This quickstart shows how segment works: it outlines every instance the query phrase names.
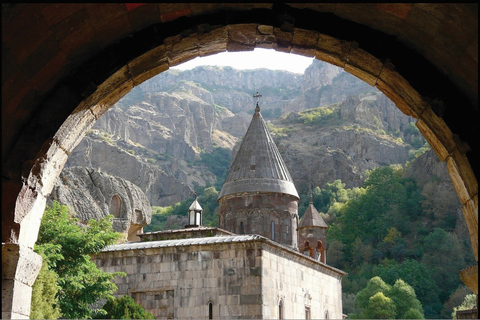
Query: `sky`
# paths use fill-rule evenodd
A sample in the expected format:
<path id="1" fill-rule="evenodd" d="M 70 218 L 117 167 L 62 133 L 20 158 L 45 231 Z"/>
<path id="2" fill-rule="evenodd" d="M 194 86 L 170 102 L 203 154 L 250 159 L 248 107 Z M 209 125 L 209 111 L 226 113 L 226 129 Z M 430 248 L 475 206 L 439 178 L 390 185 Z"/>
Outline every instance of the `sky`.
<path id="1" fill-rule="evenodd" d="M 279 52 L 272 49 L 265 49 L 257 48 L 253 51 L 241 52 L 225 52 L 205 57 L 198 57 L 172 68 L 172 69 L 185 70 L 189 70 L 198 66 L 208 65 L 223 66 L 229 66 L 238 69 L 250 69 L 265 68 L 273 70 L 284 70 L 296 73 L 303 74 L 305 70 L 312 62 L 314 58 L 309 58 L 298 55 Z"/>

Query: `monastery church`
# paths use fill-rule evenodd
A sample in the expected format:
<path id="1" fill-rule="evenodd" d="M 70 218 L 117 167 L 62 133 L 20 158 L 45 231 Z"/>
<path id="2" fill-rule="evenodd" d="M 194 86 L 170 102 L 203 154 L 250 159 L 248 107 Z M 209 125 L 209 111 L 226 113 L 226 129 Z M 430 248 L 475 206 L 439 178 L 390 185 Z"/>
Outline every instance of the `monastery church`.
<path id="1" fill-rule="evenodd" d="M 202 227 L 202 209 L 196 198 L 189 209 L 186 229 L 154 232 L 139 234 L 140 241 L 109 246 L 93 258 L 98 267 L 107 272 L 124 271 L 127 277 L 116 277 L 114 281 L 118 287 L 115 296 L 128 295 L 159 319 L 342 319 L 342 296 L 341 279 L 346 273 L 327 264 L 326 237 L 327 225 L 313 205 L 310 194 L 310 204 L 300 222 L 298 212 L 299 196 L 289 172 L 266 126 L 257 101 L 254 115 L 239 149 L 230 166 L 228 175 L 218 197 L 219 209 L 219 228 Z"/>

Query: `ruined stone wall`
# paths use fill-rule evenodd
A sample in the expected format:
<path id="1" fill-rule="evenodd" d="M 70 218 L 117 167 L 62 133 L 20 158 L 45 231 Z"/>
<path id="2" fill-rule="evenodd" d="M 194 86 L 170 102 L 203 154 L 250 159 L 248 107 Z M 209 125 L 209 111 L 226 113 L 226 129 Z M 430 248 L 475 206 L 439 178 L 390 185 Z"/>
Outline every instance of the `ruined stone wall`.
<path id="1" fill-rule="evenodd" d="M 263 318 L 268 319 L 279 318 L 279 305 L 281 300 L 283 312 L 282 319 L 305 319 L 306 309 L 309 309 L 311 319 L 342 319 L 342 298 L 341 277 L 339 273 L 326 268 L 321 264 L 309 258 L 296 255 L 285 255 L 276 248 L 268 247 L 262 254 L 263 269 L 262 284 L 264 289 L 263 308 Z"/>

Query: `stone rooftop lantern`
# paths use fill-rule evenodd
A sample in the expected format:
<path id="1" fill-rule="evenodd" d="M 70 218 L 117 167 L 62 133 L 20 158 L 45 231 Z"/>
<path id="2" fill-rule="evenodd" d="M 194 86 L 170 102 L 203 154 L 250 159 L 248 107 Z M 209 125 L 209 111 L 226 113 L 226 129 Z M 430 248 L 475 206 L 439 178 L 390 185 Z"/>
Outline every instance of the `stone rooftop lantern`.
<path id="1" fill-rule="evenodd" d="M 197 200 L 197 195 L 196 195 L 194 200 L 189 208 L 188 215 L 188 225 L 185 226 L 185 228 L 189 228 L 198 227 L 202 225 L 202 213 L 203 209 L 202 208 Z"/>

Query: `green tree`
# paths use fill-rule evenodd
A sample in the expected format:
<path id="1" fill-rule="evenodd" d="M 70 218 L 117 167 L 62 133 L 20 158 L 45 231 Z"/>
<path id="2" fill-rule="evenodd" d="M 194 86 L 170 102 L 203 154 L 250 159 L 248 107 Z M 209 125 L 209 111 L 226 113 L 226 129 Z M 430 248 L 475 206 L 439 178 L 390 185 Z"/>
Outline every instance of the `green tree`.
<path id="1" fill-rule="evenodd" d="M 466 254 L 462 245 L 461 245 L 457 235 L 440 228 L 435 228 L 424 240 L 424 247 L 425 253 L 422 258 L 422 263 L 426 265 L 431 271 L 432 276 L 440 290 L 440 301 L 447 301 L 450 296 L 453 292 L 461 283 L 458 274 L 461 269 L 465 267 L 465 262 L 464 258 Z"/>
<path id="2" fill-rule="evenodd" d="M 369 298 L 368 304 L 362 313 L 362 318 L 371 319 L 391 319 L 395 318 L 396 314 L 396 308 L 394 302 L 388 297 L 383 294 L 383 292 L 377 292 L 376 294 Z"/>
<path id="3" fill-rule="evenodd" d="M 58 299 L 56 295 L 60 288 L 57 283 L 58 281 L 58 275 L 52 270 L 48 268 L 48 259 L 42 252 L 41 254 L 43 259 L 43 263 L 38 276 L 32 288 L 32 296 L 30 318 L 33 319 L 58 319 L 61 315 L 61 313 L 58 304 Z"/>
<path id="4" fill-rule="evenodd" d="M 457 307 L 462 304 L 462 303 L 467 295 L 471 293 L 471 291 L 468 287 L 463 284 L 462 284 L 452 293 L 447 301 L 443 304 L 443 308 L 440 314 L 441 319 L 442 318 L 450 318 L 455 307 Z"/>
<path id="5" fill-rule="evenodd" d="M 145 310 L 142 306 L 138 305 L 130 296 L 126 295 L 118 298 L 108 297 L 106 302 L 103 308 L 106 312 L 106 314 L 97 315 L 95 318 L 100 319 L 155 319 L 153 315 Z"/>
<path id="6" fill-rule="evenodd" d="M 387 283 L 394 284 L 397 279 L 402 279 L 410 285 L 411 285 L 417 295 L 418 299 L 421 303 L 424 311 L 427 318 L 439 318 L 442 306 L 440 302 L 438 293 L 440 290 L 434 280 L 428 268 L 423 264 L 415 260 L 408 259 L 401 263 L 390 260 L 381 265 L 377 266 L 376 273 Z"/>
<path id="7" fill-rule="evenodd" d="M 421 302 L 417 299 L 414 289 L 403 280 L 398 279 L 393 286 L 388 285 L 380 277 L 376 276 L 369 280 L 366 287 L 358 292 L 355 299 L 355 306 L 357 313 L 352 315 L 353 318 L 366 318 L 370 319 L 391 318 L 401 319 L 414 317 L 418 319 L 424 319 Z"/>
<path id="8" fill-rule="evenodd" d="M 422 312 L 416 309 L 411 308 L 406 312 L 405 312 L 402 318 L 403 319 L 424 319 L 424 316 Z"/>
<path id="9" fill-rule="evenodd" d="M 465 298 L 461 305 L 457 307 L 455 307 L 453 313 L 452 312 L 452 317 L 453 319 L 457 319 L 457 311 L 463 310 L 467 310 L 472 309 L 477 307 L 477 298 L 475 294 L 468 294 Z"/>
<path id="10" fill-rule="evenodd" d="M 214 186 L 210 186 L 212 187 L 207 187 L 201 190 L 201 194 L 198 198 L 198 200 L 201 205 L 203 209 L 202 218 L 203 216 L 203 225 L 207 226 L 218 227 L 218 220 L 214 214 L 215 210 L 218 206 L 217 199 L 219 193 Z"/>
<path id="11" fill-rule="evenodd" d="M 366 288 L 365 288 L 358 292 L 355 301 L 355 307 L 358 309 L 365 309 L 369 303 L 369 299 L 374 295 L 379 292 L 389 295 L 390 293 L 391 287 L 383 281 L 380 277 L 376 276 L 369 280 L 367 284 Z"/>
<path id="12" fill-rule="evenodd" d="M 410 318 L 413 314 L 422 315 L 416 319 L 424 319 L 423 313 L 422 306 L 416 295 L 414 290 L 411 286 L 401 279 L 398 279 L 392 287 L 391 294 L 390 296 L 395 304 L 397 313 L 397 318 L 402 319 L 406 319 L 408 314 Z M 416 312 L 412 312 L 412 308 Z"/>
<path id="13" fill-rule="evenodd" d="M 57 282 L 60 288 L 57 294 L 58 302 L 63 318 L 91 318 L 94 311 L 90 306 L 100 299 L 110 297 L 117 288 L 111 280 L 116 276 L 126 275 L 122 272 L 108 273 L 98 269 L 93 261 L 91 261 L 90 256 L 99 252 L 108 245 L 116 243 L 122 236 L 118 233 L 112 231 L 112 215 L 98 221 L 90 220 L 87 225 L 82 225 L 77 218 L 71 217 L 68 212 L 68 207 L 54 201 L 51 206 L 47 206 L 41 224 L 35 250 L 44 254 L 47 258 L 48 268 L 56 273 L 58 277 Z"/>

